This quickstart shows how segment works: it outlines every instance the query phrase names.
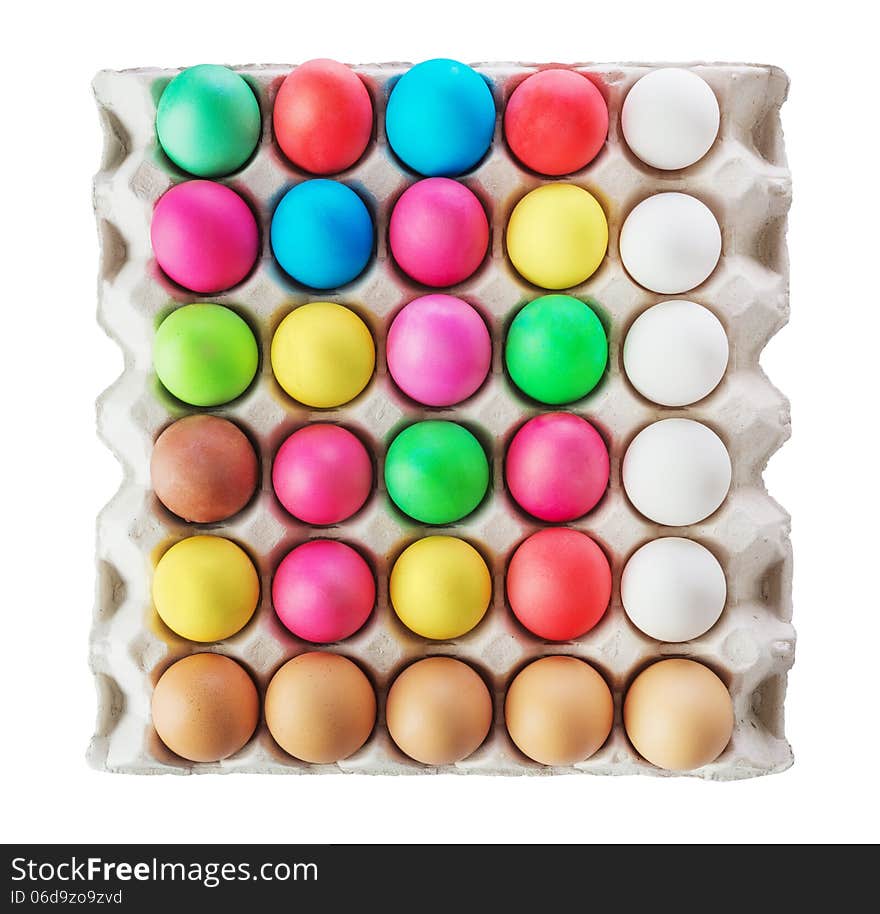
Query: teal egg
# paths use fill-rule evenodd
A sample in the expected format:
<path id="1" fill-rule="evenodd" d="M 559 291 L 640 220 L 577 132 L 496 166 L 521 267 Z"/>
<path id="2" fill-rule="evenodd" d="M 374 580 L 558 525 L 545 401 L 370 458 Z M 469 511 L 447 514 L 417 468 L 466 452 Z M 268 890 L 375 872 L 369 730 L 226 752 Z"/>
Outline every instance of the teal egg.
<path id="1" fill-rule="evenodd" d="M 223 66 L 204 64 L 188 68 L 176 76 L 163 91 L 157 108 L 156 125 L 159 142 L 171 161 L 185 171 L 201 177 L 212 178 L 227 175 L 239 169 L 252 154 L 260 138 L 261 120 L 259 105 L 252 89 L 240 75 Z"/>

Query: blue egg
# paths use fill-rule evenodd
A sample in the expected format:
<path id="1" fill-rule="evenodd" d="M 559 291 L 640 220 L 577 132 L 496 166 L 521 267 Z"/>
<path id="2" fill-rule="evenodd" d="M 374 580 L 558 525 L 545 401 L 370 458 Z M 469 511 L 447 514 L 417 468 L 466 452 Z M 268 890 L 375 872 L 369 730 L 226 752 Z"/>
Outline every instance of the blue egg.
<path id="1" fill-rule="evenodd" d="M 271 225 L 271 243 L 273 252 L 281 267 L 296 281 L 316 289 L 334 289 L 352 281 L 364 270 L 370 258 L 374 242 L 374 230 L 370 213 L 358 194 L 344 184 L 326 179 L 306 180 L 287 192 L 275 210 Z"/>
<path id="2" fill-rule="evenodd" d="M 391 93 L 386 109 L 386 131 L 389 142 L 394 151 L 405 164 L 422 175 L 454 177 L 472 168 L 486 153 L 492 141 L 495 122 L 495 103 L 489 87 L 481 75 L 466 65 L 450 59 L 434 59 L 416 65 L 400 78 Z"/>

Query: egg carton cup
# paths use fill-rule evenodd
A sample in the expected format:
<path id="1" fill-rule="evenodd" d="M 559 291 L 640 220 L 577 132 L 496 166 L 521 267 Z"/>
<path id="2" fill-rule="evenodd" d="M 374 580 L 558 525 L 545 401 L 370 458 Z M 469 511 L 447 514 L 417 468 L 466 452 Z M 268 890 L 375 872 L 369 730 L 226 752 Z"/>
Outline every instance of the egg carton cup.
<path id="1" fill-rule="evenodd" d="M 149 235 L 152 205 L 172 184 L 185 179 L 158 147 L 153 126 L 158 98 L 177 70 L 144 69 L 98 73 L 94 85 L 106 143 L 93 191 L 101 248 L 98 320 L 124 354 L 124 371 L 97 402 L 99 433 L 125 470 L 122 486 L 99 516 L 97 531 L 97 594 L 89 655 L 98 690 L 97 727 L 87 756 L 94 767 L 115 772 L 160 773 L 578 774 L 670 774 L 643 761 L 628 742 L 621 720 L 622 697 L 636 674 L 660 657 L 689 657 L 709 665 L 730 688 L 736 717 L 732 740 L 719 759 L 687 775 L 722 781 L 782 771 L 793 762 L 782 718 L 787 673 L 794 660 L 789 516 L 767 493 L 761 476 L 766 463 L 790 434 L 789 405 L 758 365 L 761 350 L 788 318 L 788 262 L 785 238 L 790 186 L 779 115 L 789 81 L 778 68 L 757 65 L 686 64 L 709 83 L 721 103 L 720 137 L 702 161 L 682 171 L 661 172 L 640 162 L 622 142 L 619 114 L 626 92 L 652 65 L 577 64 L 573 68 L 597 79 L 609 106 L 608 144 L 585 170 L 561 179 L 585 187 L 599 199 L 609 220 L 609 248 L 600 270 L 570 293 L 594 301 L 609 334 L 609 368 L 596 390 L 567 409 L 592 421 L 610 445 L 611 485 L 597 508 L 570 526 L 591 534 L 610 556 L 614 585 L 610 607 L 598 625 L 581 638 L 565 643 L 544 642 L 521 627 L 505 602 L 505 568 L 514 547 L 542 525 L 518 508 L 503 485 L 503 454 L 518 426 L 546 410 L 518 393 L 503 370 L 503 341 L 508 323 L 524 303 L 544 293 L 518 275 L 505 254 L 504 232 L 512 208 L 525 193 L 548 180 L 519 167 L 505 145 L 499 116 L 491 151 L 462 181 L 484 202 L 492 226 L 489 256 L 476 274 L 451 290 L 479 308 L 493 332 L 493 363 L 489 378 L 476 394 L 456 409 L 427 409 L 406 398 L 391 382 L 383 354 L 389 320 L 404 303 L 425 292 L 397 269 L 388 252 L 387 233 L 392 204 L 417 178 L 393 156 L 383 130 L 387 96 L 407 64 L 356 66 L 374 99 L 376 134 L 363 159 L 337 178 L 361 194 L 376 221 L 377 250 L 365 272 L 351 285 L 331 293 L 310 292 L 287 277 L 273 259 L 268 240 L 271 213 L 288 187 L 309 177 L 284 158 L 271 133 L 273 96 L 291 66 L 235 66 L 257 94 L 263 117 L 263 135 L 256 153 L 240 171 L 222 181 L 247 199 L 257 216 L 262 236 L 261 258 L 247 279 L 229 292 L 207 297 L 188 293 L 164 279 L 153 258 Z M 172 662 L 193 652 L 214 651 L 236 658 L 251 672 L 261 692 L 282 662 L 315 648 L 337 652 L 358 661 L 377 689 L 379 718 L 372 736 L 355 755 L 330 766 L 303 763 L 282 752 L 261 720 L 254 738 L 233 757 L 211 765 L 184 761 L 162 745 L 150 722 L 152 686 Z M 154 327 L 175 307 L 198 299 L 226 304 L 248 320 L 259 340 L 262 366 L 245 395 L 214 412 L 236 421 L 259 447 L 263 482 L 257 496 L 242 512 L 223 524 L 190 526 L 166 510 L 151 491 L 148 467 L 154 439 L 172 421 L 193 411 L 164 393 L 151 367 Z M 556 654 L 579 656 L 600 670 L 615 695 L 612 736 L 597 754 L 571 767 L 545 767 L 525 758 L 507 735 L 502 708 L 506 689 L 519 670 L 538 657 Z M 723 506 L 703 522 L 682 528 L 663 527 L 643 517 L 630 505 L 621 484 L 621 460 L 630 441 L 647 424 L 670 416 L 697 419 L 718 432 L 732 457 L 733 483 Z M 432 655 L 457 656 L 480 671 L 494 697 L 494 720 L 489 736 L 474 754 L 453 766 L 429 767 L 407 758 L 393 743 L 384 724 L 385 695 L 396 675 L 413 660 Z M 205 532 L 229 537 L 251 554 L 261 577 L 261 600 L 253 619 L 240 633 L 220 643 L 198 644 L 178 638 L 158 619 L 150 595 L 153 568 L 163 552 L 179 539 Z M 430 417 L 455 419 L 474 431 L 490 455 L 492 490 L 478 509 L 460 523 L 444 528 L 421 526 L 395 509 L 383 487 L 383 456 L 394 435 L 410 423 Z M 291 308 L 315 298 L 343 302 L 367 320 L 377 344 L 376 376 L 360 396 L 340 409 L 313 411 L 293 402 L 275 382 L 267 355 L 274 330 Z M 653 303 L 675 297 L 704 303 L 718 316 L 728 333 L 731 360 L 723 381 L 707 398 L 685 409 L 662 408 L 639 396 L 622 371 L 622 340 L 636 317 Z M 690 537 L 709 547 L 725 569 L 729 592 L 722 617 L 708 633 L 687 643 L 658 643 L 632 626 L 620 603 L 620 576 L 627 559 L 642 543 L 669 534 Z M 378 605 L 365 627 L 346 641 L 320 648 L 296 638 L 276 619 L 269 596 L 273 571 L 290 547 L 317 536 L 345 540 L 366 554 L 377 576 Z M 463 638 L 428 642 L 405 628 L 389 605 L 388 578 L 394 560 L 410 542 L 440 531 L 465 538 L 479 549 L 493 573 L 493 600 L 485 619 Z M 281 509 L 271 490 L 272 455 L 291 431 L 311 421 L 339 422 L 361 435 L 374 455 L 377 486 L 364 508 L 348 522 L 326 529 L 303 526 Z M 632 282 L 621 263 L 617 244 L 623 219 L 642 199 L 661 191 L 683 191 L 702 199 L 717 216 L 723 235 L 722 259 L 707 281 L 685 296 L 658 296 Z M 541 65 L 487 64 L 475 67 L 490 80 L 500 113 L 515 86 Z"/>

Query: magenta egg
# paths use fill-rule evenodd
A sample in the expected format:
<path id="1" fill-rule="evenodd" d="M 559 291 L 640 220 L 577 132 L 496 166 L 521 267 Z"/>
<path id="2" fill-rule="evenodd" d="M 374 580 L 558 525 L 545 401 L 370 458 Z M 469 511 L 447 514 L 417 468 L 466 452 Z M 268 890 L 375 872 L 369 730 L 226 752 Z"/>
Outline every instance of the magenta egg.
<path id="1" fill-rule="evenodd" d="M 582 516 L 595 507 L 608 486 L 610 467 L 608 450 L 601 436 L 589 422 L 573 414 L 559 412 L 539 415 L 525 423 L 514 436 L 506 455 L 505 477 L 510 494 L 522 508 L 539 519 L 551 522 L 566 522 Z"/>
<path id="2" fill-rule="evenodd" d="M 392 212 L 389 230 L 389 239 L 392 255 L 402 270 L 417 282 L 430 287 L 447 287 L 463 281 L 474 273 L 486 255 L 489 239 L 489 228 L 486 214 L 478 198 L 465 185 L 447 178 L 435 177 L 422 180 L 409 187 L 398 200 Z"/>
<path id="3" fill-rule="evenodd" d="M 293 515 L 308 524 L 325 525 L 338 523 L 350 517 L 363 506 L 372 489 L 373 469 L 369 453 L 359 438 L 345 428 L 328 424 L 315 424 L 299 429 L 285 440 L 275 457 L 272 474 L 273 488 L 281 504 Z"/>
<path id="4" fill-rule="evenodd" d="M 234 286 L 246 277 L 256 261 L 259 251 L 259 235 L 255 217 L 246 202 L 235 192 L 222 184 L 205 180 L 192 180 L 174 186 L 160 198 L 154 209 L 151 226 L 151 242 L 156 259 L 163 272 L 175 282 L 187 289 L 202 293 L 214 293 Z"/>
<path id="5" fill-rule="evenodd" d="M 376 598 L 375 582 L 367 561 L 353 548 L 341 542 L 329 540 L 313 540 L 297 547 L 287 554 L 277 569 L 272 586 L 273 605 L 281 622 L 297 637 L 316 643 L 330 643 L 348 638 L 363 626 L 371 614 Z"/>
<path id="6" fill-rule="evenodd" d="M 388 368 L 397 385 L 409 396 L 418 402 L 430 406 L 449 406 L 460 402 L 473 394 L 485 380 L 491 364 L 491 339 L 487 326 L 478 312 L 466 302 L 456 297 L 443 294 L 431 294 L 412 300 L 397 314 L 389 330 L 386 345 Z"/>

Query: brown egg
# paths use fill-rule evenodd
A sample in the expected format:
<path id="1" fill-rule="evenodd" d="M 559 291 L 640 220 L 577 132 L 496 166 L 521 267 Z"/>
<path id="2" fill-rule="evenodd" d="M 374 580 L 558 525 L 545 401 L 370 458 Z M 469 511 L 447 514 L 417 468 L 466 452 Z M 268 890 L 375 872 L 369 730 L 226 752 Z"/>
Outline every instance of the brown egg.
<path id="1" fill-rule="evenodd" d="M 310 652 L 298 656 L 284 664 L 275 674 L 268 686 L 265 701 L 265 714 L 268 727 L 276 742 L 289 754 L 303 761 L 314 763 L 333 763 L 352 755 L 367 741 L 374 727 L 376 715 L 376 697 L 371 683 L 356 664 L 344 657 L 326 652 Z"/>
<path id="2" fill-rule="evenodd" d="M 730 740 L 734 724 L 733 706 L 729 692 L 717 675 L 701 663 L 685 659 L 670 659 L 654 663 L 637 676 L 630 687 L 624 703 L 624 725 L 632 744 L 643 757 L 656 766 L 670 770 L 690 770 L 710 763 L 720 755 Z"/>
<path id="3" fill-rule="evenodd" d="M 258 482 L 258 462 L 253 446 L 241 430 L 230 421 L 211 415 L 194 415 L 183 418 L 165 429 L 155 442 L 151 460 L 152 484 L 158 498 L 168 509 L 185 520 L 196 523 L 212 523 L 226 519 L 241 510 L 252 497 Z"/>
<path id="4" fill-rule="evenodd" d="M 165 671 L 155 686 L 152 699 L 152 719 L 161 741 L 176 754 L 195 762 L 214 762 L 232 755 L 247 743 L 256 728 L 259 716 L 259 700 L 257 690 L 249 674 L 235 660 L 213 653 L 198 653 L 177 661 Z"/>
<path id="5" fill-rule="evenodd" d="M 413 663 L 398 676 L 388 693 L 386 709 L 386 721 L 391 737 L 400 749 L 413 759 L 428 765 L 447 765 L 460 761 L 473 753 L 485 740 L 492 722 L 492 698 L 482 678 L 467 664 L 449 657 L 432 657 Z"/>
<path id="6" fill-rule="evenodd" d="M 505 716 L 508 732 L 519 749 L 530 758 L 545 765 L 566 766 L 582 761 L 595 753 L 607 739 L 613 724 L 613 702 L 610 690 L 601 675 L 587 663 L 569 656 L 552 656 L 537 660 L 523 669 L 509 687 L 505 703 Z"/>

